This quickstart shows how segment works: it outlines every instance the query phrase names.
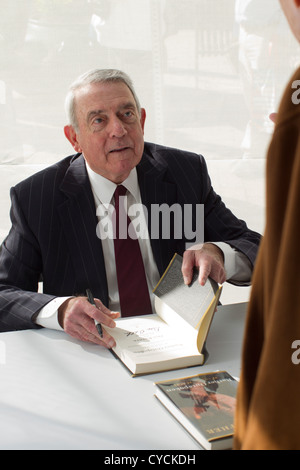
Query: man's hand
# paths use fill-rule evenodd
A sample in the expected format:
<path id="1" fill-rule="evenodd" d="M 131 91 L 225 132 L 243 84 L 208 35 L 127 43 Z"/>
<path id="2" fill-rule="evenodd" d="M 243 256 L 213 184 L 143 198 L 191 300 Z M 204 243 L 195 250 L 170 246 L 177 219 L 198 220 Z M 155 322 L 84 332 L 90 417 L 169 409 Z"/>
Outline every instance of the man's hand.
<path id="1" fill-rule="evenodd" d="M 199 282 L 201 285 L 205 285 L 207 278 L 210 277 L 220 284 L 224 283 L 226 280 L 226 273 L 224 267 L 224 257 L 222 252 L 215 244 L 206 243 L 199 249 L 185 251 L 183 257 L 182 272 L 185 284 L 190 284 L 192 280 L 194 267 L 199 268 Z"/>
<path id="2" fill-rule="evenodd" d="M 116 324 L 115 324 L 114 319 L 118 318 L 120 314 L 116 312 L 112 312 L 102 304 L 101 300 L 95 299 L 96 306 L 91 305 L 86 297 L 72 297 L 64 302 L 60 307 L 58 311 L 58 321 L 67 334 L 80 340 L 95 343 L 110 348 L 115 347 L 115 340 L 103 329 L 103 338 L 100 338 L 94 320 L 96 320 L 104 326 L 114 328 Z"/>

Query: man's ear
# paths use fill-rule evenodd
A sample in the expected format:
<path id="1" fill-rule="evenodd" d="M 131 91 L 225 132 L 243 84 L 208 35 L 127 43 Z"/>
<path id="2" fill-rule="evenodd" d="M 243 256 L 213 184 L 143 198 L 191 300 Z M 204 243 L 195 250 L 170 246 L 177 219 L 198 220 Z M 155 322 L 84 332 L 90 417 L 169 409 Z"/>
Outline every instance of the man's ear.
<path id="1" fill-rule="evenodd" d="M 141 114 L 140 121 L 143 132 L 144 132 L 144 129 L 146 117 L 146 112 L 144 108 L 141 108 Z"/>
<path id="2" fill-rule="evenodd" d="M 77 134 L 75 130 L 72 125 L 68 125 L 64 127 L 64 133 L 67 139 L 68 139 L 72 146 L 76 151 L 77 152 L 81 153 L 82 151 L 77 138 Z"/>

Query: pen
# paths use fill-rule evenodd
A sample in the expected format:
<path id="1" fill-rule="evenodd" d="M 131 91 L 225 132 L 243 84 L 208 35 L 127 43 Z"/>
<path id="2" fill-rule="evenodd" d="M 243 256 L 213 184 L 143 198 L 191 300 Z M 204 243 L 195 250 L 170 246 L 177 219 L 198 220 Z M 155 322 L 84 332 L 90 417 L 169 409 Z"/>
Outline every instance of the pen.
<path id="1" fill-rule="evenodd" d="M 97 308 L 94 298 L 90 289 L 88 289 L 87 288 L 86 293 L 89 303 L 93 305 Z M 96 320 L 94 320 L 96 327 L 101 338 L 103 338 L 103 332 L 101 324 Z"/>

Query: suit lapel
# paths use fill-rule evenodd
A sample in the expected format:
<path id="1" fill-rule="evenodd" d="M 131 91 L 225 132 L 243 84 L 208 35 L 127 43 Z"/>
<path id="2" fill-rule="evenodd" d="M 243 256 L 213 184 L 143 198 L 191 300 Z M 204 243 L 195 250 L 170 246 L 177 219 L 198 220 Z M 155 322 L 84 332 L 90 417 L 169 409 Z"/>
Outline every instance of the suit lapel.
<path id="1" fill-rule="evenodd" d="M 96 234 L 97 221 L 95 205 L 83 157 L 79 155 L 74 158 L 66 174 L 61 186 L 61 190 L 66 196 L 66 201 L 58 207 L 62 225 L 71 255 L 77 282 L 84 289 L 88 287 L 92 289 L 95 296 L 101 299 L 106 306 L 108 302 L 108 292 L 104 260 L 101 242 Z M 167 168 L 152 157 L 146 148 L 141 161 L 137 167 L 137 171 L 142 201 L 148 212 L 148 229 L 151 237 L 152 218 L 151 216 L 153 204 L 159 206 L 164 203 L 170 207 L 177 202 L 177 190 L 175 184 L 167 180 Z M 160 236 L 150 239 L 154 257 L 159 271 L 162 275 L 175 252 L 178 251 L 178 244 L 172 236 L 164 239 Z"/>
<path id="2" fill-rule="evenodd" d="M 72 162 L 66 174 L 61 186 L 61 190 L 67 197 L 66 201 L 58 207 L 62 225 L 71 255 L 74 267 L 75 275 L 78 284 L 82 289 L 91 288 L 95 296 L 99 298 L 107 305 L 108 301 L 108 293 L 104 261 L 101 242 L 96 234 L 97 221 L 95 204 L 88 177 L 83 156 L 76 156 Z"/>

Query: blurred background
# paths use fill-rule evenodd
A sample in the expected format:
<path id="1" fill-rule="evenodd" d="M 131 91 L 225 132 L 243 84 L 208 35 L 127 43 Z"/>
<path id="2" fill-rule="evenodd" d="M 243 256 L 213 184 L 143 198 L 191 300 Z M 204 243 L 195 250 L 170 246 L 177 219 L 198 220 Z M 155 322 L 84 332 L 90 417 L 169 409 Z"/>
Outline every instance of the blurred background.
<path id="1" fill-rule="evenodd" d="M 227 205 L 253 229 L 263 233 L 264 217 L 265 156 L 273 130 L 268 114 L 277 110 L 285 85 L 300 61 L 300 49 L 289 29 L 278 0 L 0 0 L 0 170 L 1 180 L 0 203 L 0 242 L 10 228 L 9 211 L 9 188 L 28 175 L 73 153 L 72 148 L 62 132 L 66 123 L 64 100 L 69 84 L 80 74 L 92 68 L 119 68 L 127 72 L 133 80 L 142 105 L 147 111 L 145 140 L 201 153 L 206 159 L 214 188 L 221 194 Z"/>

